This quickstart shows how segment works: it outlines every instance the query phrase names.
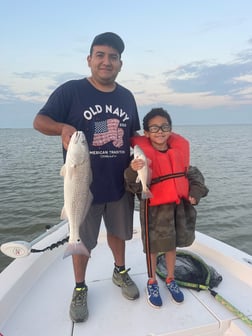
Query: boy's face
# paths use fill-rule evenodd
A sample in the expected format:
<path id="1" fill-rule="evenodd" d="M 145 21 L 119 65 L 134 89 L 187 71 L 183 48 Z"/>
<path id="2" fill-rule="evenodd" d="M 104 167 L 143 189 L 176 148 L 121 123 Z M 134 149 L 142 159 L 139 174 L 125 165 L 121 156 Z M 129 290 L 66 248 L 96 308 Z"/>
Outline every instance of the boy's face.
<path id="1" fill-rule="evenodd" d="M 167 150 L 168 146 L 167 141 L 169 137 L 171 134 L 171 127 L 166 118 L 159 116 L 157 116 L 149 120 L 148 127 L 148 131 L 144 131 L 145 136 L 150 139 L 151 142 L 154 148 L 158 150 Z"/>

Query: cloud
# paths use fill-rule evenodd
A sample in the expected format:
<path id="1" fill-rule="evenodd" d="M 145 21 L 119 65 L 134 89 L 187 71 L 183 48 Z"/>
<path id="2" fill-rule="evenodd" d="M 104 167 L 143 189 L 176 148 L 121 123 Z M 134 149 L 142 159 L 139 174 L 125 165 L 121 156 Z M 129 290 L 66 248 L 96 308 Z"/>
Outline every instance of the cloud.
<path id="1" fill-rule="evenodd" d="M 178 92 L 199 92 L 210 91 L 214 94 L 221 94 L 229 92 L 238 86 L 234 78 L 238 78 L 247 75 L 252 75 L 252 50 L 249 50 L 240 54 L 233 62 L 225 64 L 210 64 L 207 62 L 195 62 L 184 65 L 176 69 L 169 71 L 164 74 L 168 79 L 169 86 Z M 250 83 L 245 81 L 241 84 L 240 80 L 239 85 L 250 85 Z"/>
<path id="2" fill-rule="evenodd" d="M 46 79 L 51 81 L 55 83 L 57 86 L 66 81 L 71 79 L 84 77 L 82 75 L 78 73 L 69 72 L 63 73 L 53 72 L 39 71 L 37 72 L 21 72 L 23 73 L 17 72 L 13 73 L 13 75 L 17 78 L 25 80 L 42 79 Z"/>
<path id="3" fill-rule="evenodd" d="M 224 63 L 219 63 L 207 60 L 187 63 L 175 68 L 171 68 L 161 73 L 156 73 L 155 70 L 147 73 L 139 72 L 131 76 L 132 80 L 123 81 L 122 84 L 130 88 L 133 92 L 139 106 L 146 106 L 156 104 L 160 105 L 165 104 L 176 106 L 192 107 L 198 109 L 204 110 L 213 107 L 229 108 L 234 105 L 238 107 L 242 105 L 247 105 L 248 109 L 252 102 L 251 92 L 252 88 L 251 78 L 252 72 L 252 48 L 248 48 L 235 55 L 231 61 Z"/>
<path id="4" fill-rule="evenodd" d="M 33 72 L 24 72 L 20 73 L 18 72 L 14 72 L 13 75 L 17 78 L 26 79 L 30 80 L 29 79 L 39 78 L 41 77 L 50 75 L 49 73 Z"/>
<path id="5" fill-rule="evenodd" d="M 84 77 L 77 73 L 69 73 L 71 72 L 64 73 L 39 71 L 37 72 L 14 72 L 12 75 L 12 81 L 7 85 L 0 85 L 0 104 L 7 103 L 22 101 L 32 102 L 36 103 L 45 102 L 52 91 L 58 86 L 64 82 L 71 79 Z"/>
<path id="6" fill-rule="evenodd" d="M 14 100 L 15 100 L 15 92 L 7 85 L 0 85 L 0 103 L 6 102 L 10 102 Z"/>
<path id="7" fill-rule="evenodd" d="M 223 120 L 237 119 L 236 115 L 237 111 L 242 111 L 244 117 L 243 121 L 251 120 L 252 90 L 252 48 L 248 48 L 235 55 L 232 61 L 225 63 L 220 63 L 205 61 L 192 62 L 158 73 L 144 73 L 140 71 L 127 77 L 125 73 L 120 83 L 126 86 L 134 93 L 139 109 L 146 111 L 151 107 L 158 106 L 164 106 L 182 116 L 180 120 L 190 123 L 197 119 L 203 122 L 208 114 L 210 122 L 217 118 L 222 110 L 223 114 Z M 61 84 L 68 80 L 82 78 L 87 75 L 71 72 L 64 73 L 56 72 L 35 71 L 33 72 L 16 72 L 12 74 L 11 80 L 5 81 L 5 85 L 0 85 L 0 128 L 4 125 L 12 125 L 16 122 L 20 125 L 31 124 L 35 114 L 46 101 L 53 90 Z"/>

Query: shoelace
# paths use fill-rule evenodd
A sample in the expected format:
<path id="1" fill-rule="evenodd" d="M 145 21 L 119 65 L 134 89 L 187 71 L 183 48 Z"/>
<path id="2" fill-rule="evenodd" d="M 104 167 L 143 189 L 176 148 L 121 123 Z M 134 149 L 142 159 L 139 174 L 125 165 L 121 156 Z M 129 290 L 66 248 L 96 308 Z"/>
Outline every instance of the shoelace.
<path id="1" fill-rule="evenodd" d="M 173 292 L 179 293 L 180 291 L 179 287 L 178 287 L 176 282 L 173 280 L 169 285 L 168 283 L 168 287 L 172 290 L 170 291 L 175 291 Z"/>
<path id="2" fill-rule="evenodd" d="M 122 276 L 122 278 L 126 285 L 130 286 L 131 284 L 132 286 L 133 281 L 131 279 L 128 274 L 128 272 L 130 269 L 129 267 L 128 269 L 123 271 L 119 272 Z"/>
<path id="3" fill-rule="evenodd" d="M 150 284 L 152 285 L 148 285 L 149 291 L 150 291 L 150 295 L 154 295 L 152 296 L 157 297 L 159 296 L 159 290 L 158 285 L 154 284 Z"/>
<path id="4" fill-rule="evenodd" d="M 76 306 L 83 305 L 83 302 L 87 294 L 87 293 L 86 289 L 83 289 L 76 291 L 76 294 L 74 298 L 73 299 L 74 303 Z"/>

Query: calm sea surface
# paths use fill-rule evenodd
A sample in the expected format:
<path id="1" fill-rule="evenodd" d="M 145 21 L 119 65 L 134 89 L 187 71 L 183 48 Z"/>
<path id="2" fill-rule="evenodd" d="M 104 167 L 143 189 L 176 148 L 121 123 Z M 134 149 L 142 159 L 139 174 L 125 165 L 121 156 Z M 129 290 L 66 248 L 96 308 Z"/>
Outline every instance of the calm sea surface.
<path id="1" fill-rule="evenodd" d="M 206 183 L 210 191 L 207 197 L 202 199 L 197 208 L 198 213 L 197 230 L 219 239 L 252 255 L 252 125 L 225 125 L 211 126 L 174 126 L 174 131 L 183 135 L 189 139 L 191 144 L 191 164 L 198 167 L 205 176 Z M 17 240 L 31 241 L 39 234 L 45 232 L 45 226 L 57 224 L 60 220 L 60 215 L 63 204 L 63 179 L 59 174 L 62 163 L 61 141 L 59 137 L 50 137 L 41 134 L 32 129 L 0 129 L 0 243 Z M 0 251 L 0 271 L 13 260 L 5 256 Z"/>

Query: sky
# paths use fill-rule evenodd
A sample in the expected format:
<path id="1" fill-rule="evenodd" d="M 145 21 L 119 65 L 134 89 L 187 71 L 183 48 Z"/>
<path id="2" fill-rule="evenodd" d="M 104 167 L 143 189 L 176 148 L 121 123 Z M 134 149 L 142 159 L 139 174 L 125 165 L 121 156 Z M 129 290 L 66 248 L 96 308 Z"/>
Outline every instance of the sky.
<path id="1" fill-rule="evenodd" d="M 125 1 L 113 0 L 100 1 L 70 0 L 45 0 L 41 1 L 27 0 L 0 0 L 0 119 L 0 128 L 31 128 L 35 115 L 45 103 L 54 89 L 66 81 L 85 77 L 91 75 L 86 61 L 93 38 L 102 32 L 111 31 L 121 35 L 126 47 L 122 55 L 123 67 L 117 78 L 117 82 L 131 90 L 135 97 L 141 119 L 152 107 L 164 107 L 170 114 L 174 124 L 183 125 L 220 124 L 252 124 L 252 18 L 252 0 L 190 0 L 179 0 L 175 1 L 165 0 L 129 0 Z"/>

